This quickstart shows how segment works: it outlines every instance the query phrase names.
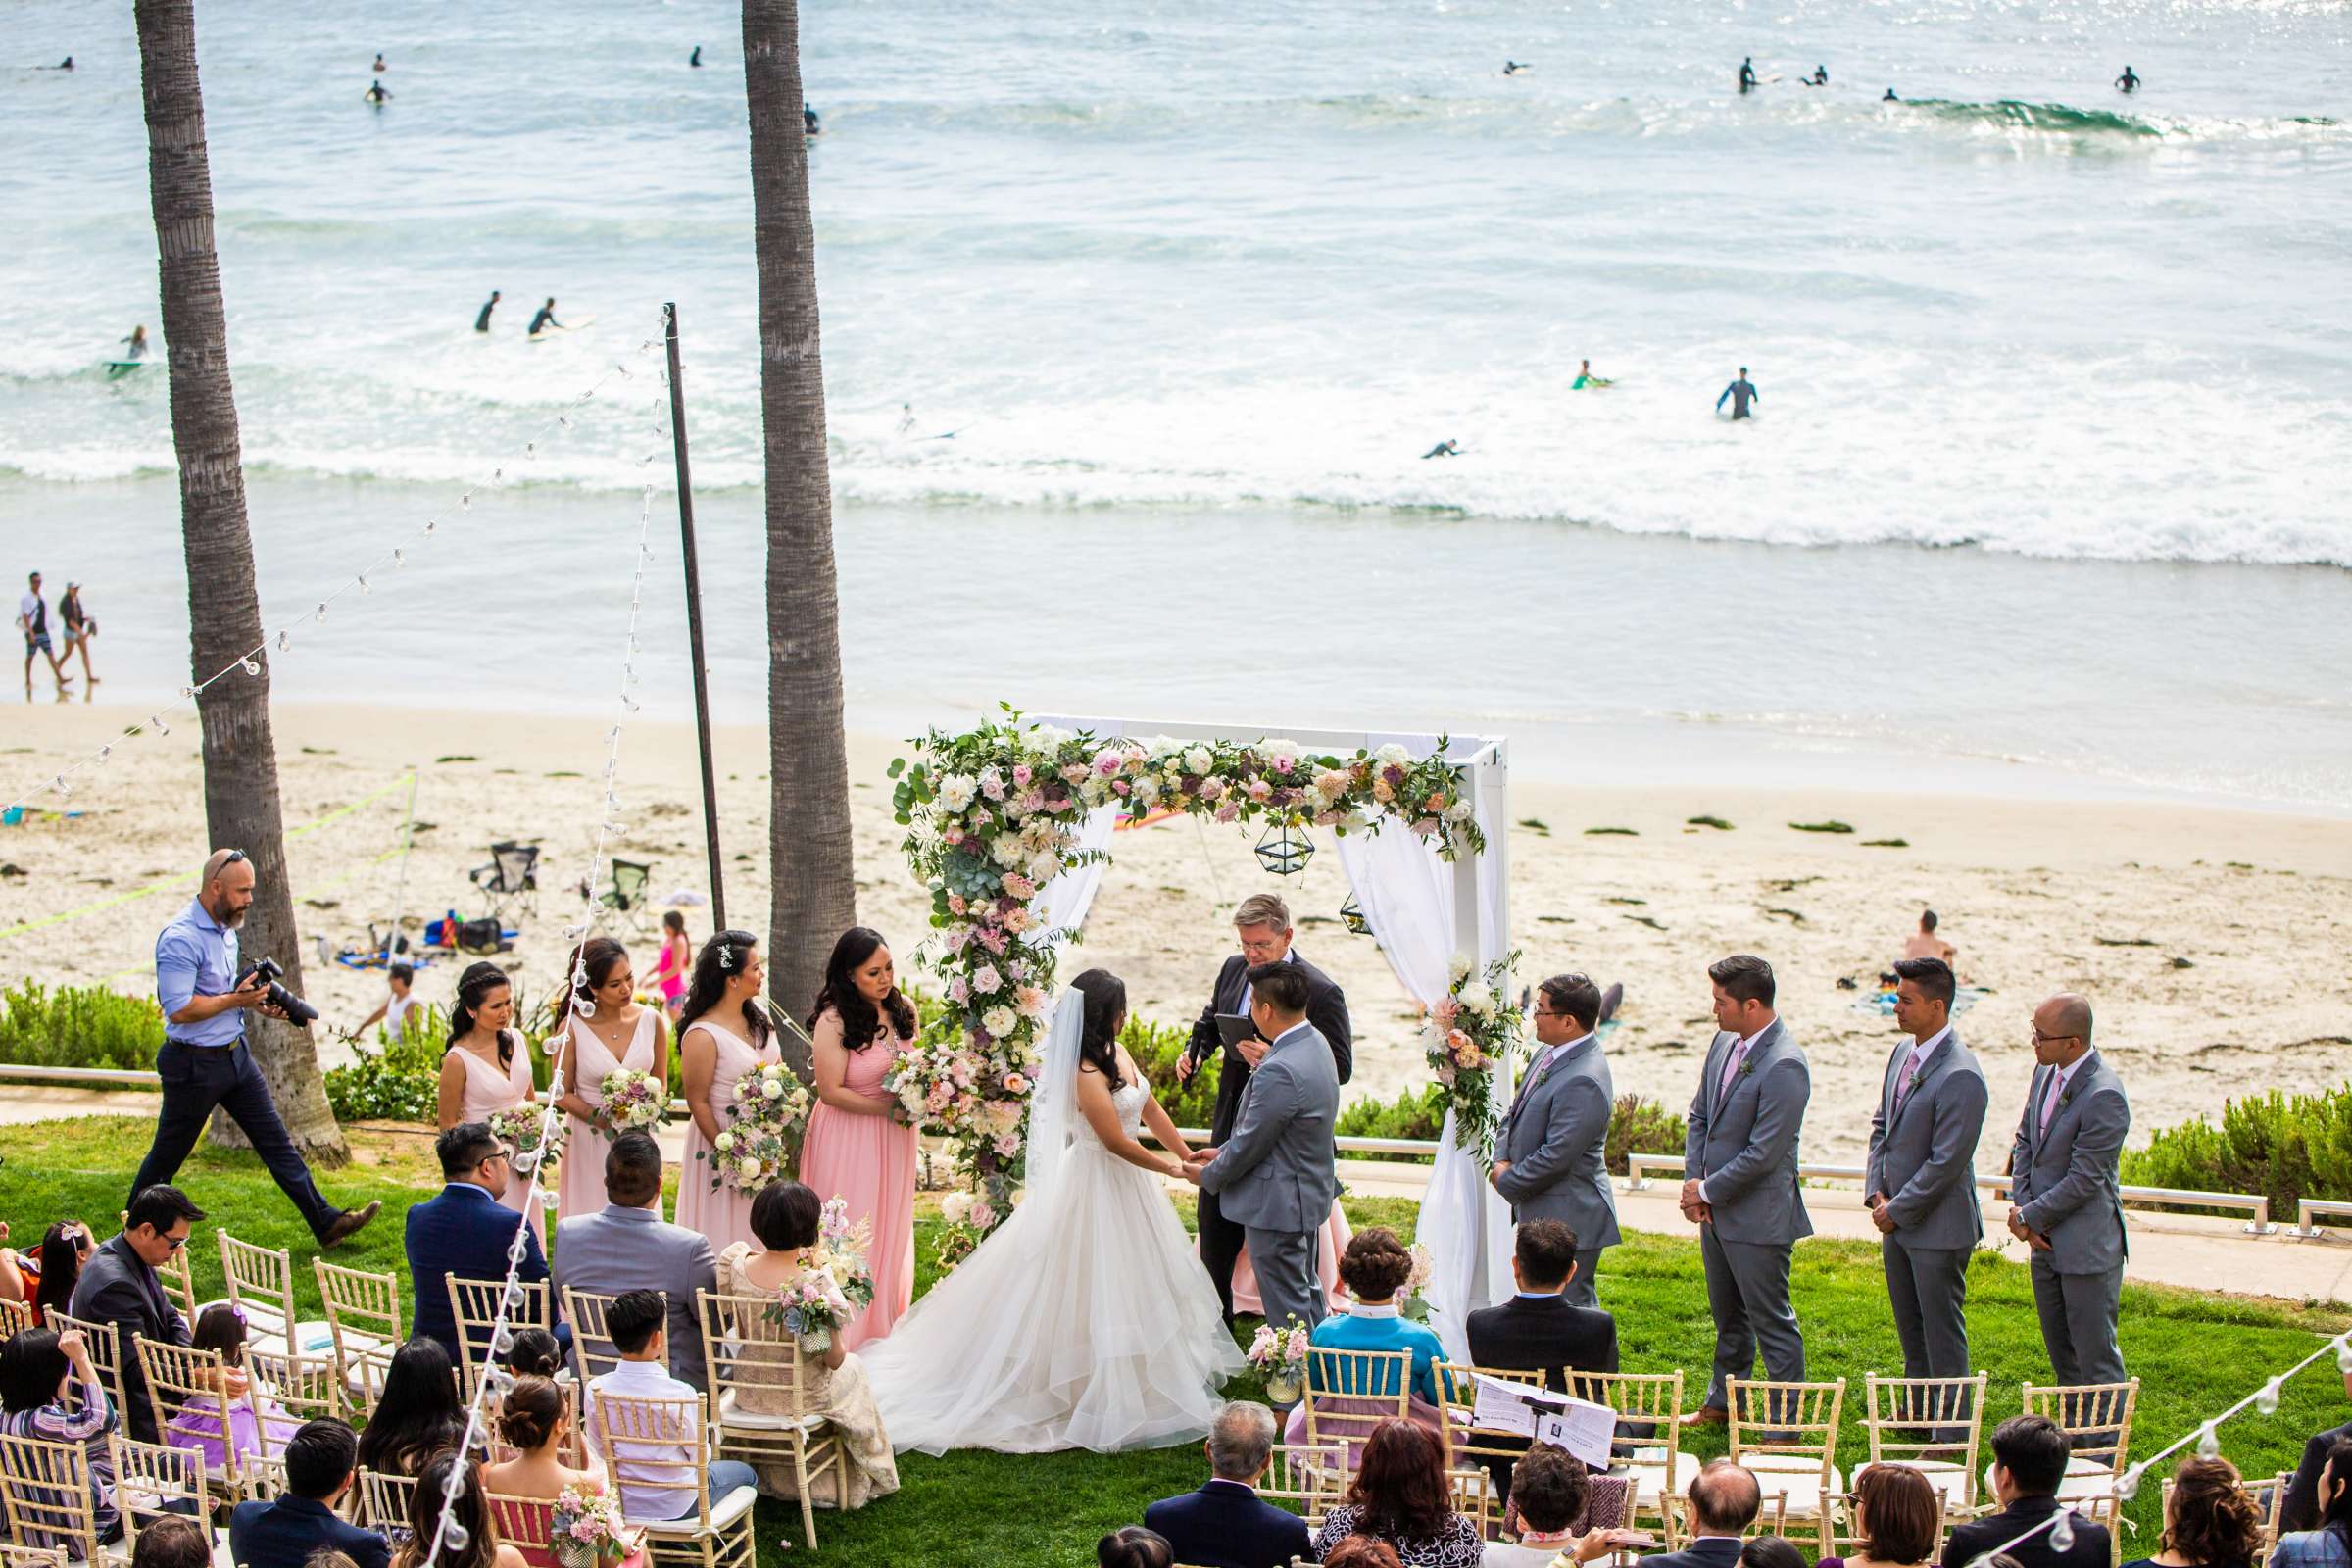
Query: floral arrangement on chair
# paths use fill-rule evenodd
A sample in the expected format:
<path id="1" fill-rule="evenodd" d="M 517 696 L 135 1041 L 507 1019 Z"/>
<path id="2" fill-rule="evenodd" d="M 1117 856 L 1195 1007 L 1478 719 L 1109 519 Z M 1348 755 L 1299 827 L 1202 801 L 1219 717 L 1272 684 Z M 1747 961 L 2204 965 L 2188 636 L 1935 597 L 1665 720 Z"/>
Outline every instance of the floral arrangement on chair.
<path id="1" fill-rule="evenodd" d="M 1262 1322 L 1245 1357 L 1263 1374 L 1268 1398 L 1279 1405 L 1295 1402 L 1303 1391 L 1304 1368 L 1311 1340 L 1311 1330 L 1294 1315 L 1282 1329 Z"/>
<path id="2" fill-rule="evenodd" d="M 652 1074 L 618 1069 L 606 1075 L 600 1085 L 606 1120 L 610 1123 L 612 1137 L 628 1130 L 656 1130 L 668 1123 L 670 1102 L 666 1084 Z"/>
<path id="3" fill-rule="evenodd" d="M 1515 951 L 1479 970 L 1471 958 L 1457 954 L 1451 960 L 1449 994 L 1434 1006 L 1422 1006 L 1420 1037 L 1426 1056 L 1454 1115 L 1457 1148 L 1474 1152 L 1481 1163 L 1491 1166 L 1499 1118 L 1490 1087 L 1494 1071 L 1518 1045 L 1522 1024 L 1521 1012 L 1508 999 L 1507 990 L 1519 954 Z"/>
<path id="4" fill-rule="evenodd" d="M 823 1203 L 817 1242 L 807 1250 L 801 1270 L 779 1290 L 763 1315 L 768 1322 L 780 1325 L 796 1337 L 805 1352 L 819 1355 L 830 1348 L 835 1330 L 872 1301 L 875 1287 L 866 1258 L 872 1242 L 870 1221 L 848 1222 L 846 1199 L 834 1197 Z"/>
<path id="5" fill-rule="evenodd" d="M 618 1562 L 635 1550 L 635 1543 L 626 1527 L 618 1501 L 611 1495 L 588 1492 L 576 1485 L 564 1487 L 553 1508 L 550 1523 L 550 1548 L 560 1568 L 596 1568 L 597 1564 Z"/>

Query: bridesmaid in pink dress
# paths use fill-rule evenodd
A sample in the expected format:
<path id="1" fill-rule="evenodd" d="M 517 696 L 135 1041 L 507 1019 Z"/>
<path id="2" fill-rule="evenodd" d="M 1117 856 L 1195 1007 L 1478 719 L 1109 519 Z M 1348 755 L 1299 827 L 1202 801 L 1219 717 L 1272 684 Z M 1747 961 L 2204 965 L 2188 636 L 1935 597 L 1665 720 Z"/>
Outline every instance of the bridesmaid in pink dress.
<path id="1" fill-rule="evenodd" d="M 483 960 L 470 965 L 460 978 L 450 1022 L 451 1035 L 440 1072 L 437 1095 L 438 1124 L 443 1132 L 464 1122 L 486 1122 L 492 1114 L 528 1103 L 536 1093 L 527 1049 L 520 1035 L 508 1027 L 514 1011 L 511 978 L 494 962 Z M 500 1203 L 522 1213 L 527 1175 L 516 1172 Z M 545 1205 L 534 1204 L 528 1215 L 544 1250 L 546 1240 Z"/>
<path id="2" fill-rule="evenodd" d="M 739 1080 L 760 1067 L 779 1062 L 782 1056 L 760 998 L 766 974 L 756 937 L 746 930 L 724 930 L 708 940 L 697 959 L 687 1001 L 680 1016 L 680 1049 L 684 1093 L 692 1120 L 681 1157 L 675 1223 L 707 1236 L 714 1252 L 755 1239 L 750 1220 L 753 1195 L 711 1185 L 710 1153 L 716 1136 L 733 1122 L 727 1108 L 735 1104 Z"/>
<path id="3" fill-rule="evenodd" d="M 634 976 L 624 948 L 612 938 L 593 937 L 567 960 L 566 975 L 585 978 L 566 984 L 556 1029 L 548 1044 L 566 1088 L 559 1102 L 571 1118 L 560 1179 L 560 1213 L 565 1216 L 594 1213 L 607 1207 L 603 1167 L 611 1129 L 604 1119 L 601 1084 L 609 1073 L 623 1069 L 651 1073 L 666 1082 L 669 1068 L 669 1032 L 660 1010 L 634 1003 Z M 648 1207 L 661 1211 L 660 1194 Z"/>
<path id="4" fill-rule="evenodd" d="M 913 1044 L 918 1022 L 914 1006 L 896 986 L 892 956 L 878 932 L 856 926 L 840 937 L 826 966 L 824 985 L 809 1018 L 817 1103 L 809 1117 L 802 1154 L 800 1179 L 823 1200 L 845 1198 L 851 1223 L 865 1219 L 873 1226 L 869 1263 L 875 1283 L 874 1299 L 835 1337 L 848 1350 L 884 1337 L 910 1305 L 914 1271 L 912 1203 L 917 1182 L 917 1138 L 900 1103 L 882 1085 L 898 1054 Z"/>

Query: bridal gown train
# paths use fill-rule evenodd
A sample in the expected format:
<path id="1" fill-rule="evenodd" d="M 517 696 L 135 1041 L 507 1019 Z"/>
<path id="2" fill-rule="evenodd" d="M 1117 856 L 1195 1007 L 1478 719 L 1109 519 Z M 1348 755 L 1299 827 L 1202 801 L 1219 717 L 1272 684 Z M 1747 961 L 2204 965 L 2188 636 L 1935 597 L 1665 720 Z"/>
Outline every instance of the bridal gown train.
<path id="1" fill-rule="evenodd" d="M 1026 1201 L 974 1253 L 913 1305 L 886 1339 L 864 1345 L 859 1353 L 893 1448 L 938 1454 L 959 1446 L 1026 1453 L 1077 1447 L 1101 1451 L 1167 1446 L 1203 1437 L 1221 1400 L 1219 1388 L 1246 1363 L 1221 1320 L 1220 1302 L 1157 1177 L 1112 1154 L 1081 1118 L 1074 1124 L 1063 1172 L 1047 1196 Z M 1130 1136 L 1139 1130 L 1148 1090 L 1133 1083 L 1115 1093 L 1114 1104 Z"/>

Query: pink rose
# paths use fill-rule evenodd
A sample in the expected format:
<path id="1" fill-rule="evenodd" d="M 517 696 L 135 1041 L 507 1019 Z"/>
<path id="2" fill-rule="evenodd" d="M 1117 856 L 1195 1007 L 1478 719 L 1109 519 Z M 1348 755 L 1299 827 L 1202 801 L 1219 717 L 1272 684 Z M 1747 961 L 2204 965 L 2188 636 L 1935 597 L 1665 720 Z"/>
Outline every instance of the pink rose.
<path id="1" fill-rule="evenodd" d="M 947 988 L 947 994 L 950 1000 L 959 1004 L 967 1003 L 969 999 L 969 988 L 965 978 L 959 975 L 953 978 Z"/>
<path id="2" fill-rule="evenodd" d="M 1112 780 L 1111 789 L 1118 795 L 1124 797 L 1131 793 L 1131 787 L 1129 781 L 1123 778 Z"/>
<path id="3" fill-rule="evenodd" d="M 1026 763 L 1017 763 L 1012 770 L 1012 780 L 1017 787 L 1026 787 L 1034 777 L 1032 767 Z"/>
<path id="4" fill-rule="evenodd" d="M 1100 776 L 1109 778 L 1119 773 L 1124 766 L 1125 759 L 1118 751 L 1106 748 L 1097 754 L 1093 761 L 1094 771 Z"/>
<path id="5" fill-rule="evenodd" d="M 959 846 L 964 842 L 965 834 L 960 826 L 952 825 L 945 829 L 942 836 L 945 843 L 951 846 Z"/>
<path id="6" fill-rule="evenodd" d="M 1230 801 L 1216 807 L 1212 814 L 1215 820 L 1222 822 L 1232 822 L 1238 818 L 1240 810 L 1239 805 Z"/>
<path id="7" fill-rule="evenodd" d="M 1411 830 L 1416 834 L 1425 838 L 1434 835 L 1438 830 L 1440 824 L 1435 818 L 1424 817 L 1415 820 L 1411 825 Z"/>
<path id="8" fill-rule="evenodd" d="M 1029 1084 L 1024 1074 L 1016 1071 L 1006 1075 L 1004 1080 L 1004 1086 L 1007 1093 L 1015 1095 L 1024 1095 L 1028 1092 Z"/>
<path id="9" fill-rule="evenodd" d="M 961 895 L 950 894 L 948 904 L 951 913 L 961 915 L 967 912 L 967 903 Z"/>
<path id="10" fill-rule="evenodd" d="M 1267 781 L 1261 778 L 1251 780 L 1247 788 L 1251 801 L 1264 802 L 1273 794 L 1273 786 Z"/>
<path id="11" fill-rule="evenodd" d="M 1213 802 L 1221 799 L 1226 792 L 1226 785 L 1221 779 L 1209 778 L 1200 783 L 1200 794 L 1201 799 Z"/>

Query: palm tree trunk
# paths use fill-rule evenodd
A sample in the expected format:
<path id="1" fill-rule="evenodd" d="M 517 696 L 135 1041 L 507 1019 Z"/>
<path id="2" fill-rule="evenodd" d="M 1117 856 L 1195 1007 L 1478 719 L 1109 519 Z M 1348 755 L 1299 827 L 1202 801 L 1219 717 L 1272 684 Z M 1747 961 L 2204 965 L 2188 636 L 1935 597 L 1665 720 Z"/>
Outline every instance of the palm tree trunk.
<path id="1" fill-rule="evenodd" d="M 839 631 L 811 211 L 799 61 L 797 0 L 744 0 L 743 17 L 759 287 L 767 558 L 769 686 L 771 907 L 767 949 L 770 990 L 791 1013 L 803 1011 L 816 991 L 831 945 L 856 916 Z M 806 1076 L 806 1054 L 787 1033 L 784 1046 Z"/>
<path id="2" fill-rule="evenodd" d="M 260 645 L 263 634 L 242 473 L 239 430 L 230 377 L 192 0 L 134 0 L 150 155 L 151 201 L 159 242 L 163 331 L 168 348 L 172 430 L 179 470 L 194 678 L 200 682 Z M 256 894 L 239 946 L 245 961 L 271 956 L 284 968 L 283 984 L 301 994 L 301 955 L 288 878 L 269 699 L 267 653 L 259 653 L 256 676 L 235 671 L 198 696 L 210 848 L 241 847 L 253 861 Z M 340 1165 L 349 1151 L 328 1104 L 309 1033 L 251 1013 L 247 1040 L 289 1132 L 313 1161 Z M 211 1132 L 218 1143 L 243 1143 L 232 1123 L 217 1113 Z"/>

